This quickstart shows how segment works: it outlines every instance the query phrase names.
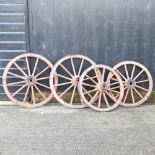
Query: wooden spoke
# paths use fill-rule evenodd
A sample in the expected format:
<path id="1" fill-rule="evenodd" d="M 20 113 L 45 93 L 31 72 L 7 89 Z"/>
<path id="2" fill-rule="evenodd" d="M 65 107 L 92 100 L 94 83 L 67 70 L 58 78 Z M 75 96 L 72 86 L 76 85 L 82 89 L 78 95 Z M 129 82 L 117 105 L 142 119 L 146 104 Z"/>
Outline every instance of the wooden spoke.
<path id="1" fill-rule="evenodd" d="M 93 97 L 92 99 L 91 97 L 90 103 L 92 104 L 95 100 L 97 97 L 99 93 L 98 90 Z"/>
<path id="2" fill-rule="evenodd" d="M 103 97 L 108 108 L 110 107 L 109 103 L 105 94 L 106 93 L 103 93 Z"/>
<path id="3" fill-rule="evenodd" d="M 24 85 L 18 89 L 15 93 L 12 94 L 12 97 L 16 96 L 18 93 L 26 87 L 26 84 Z"/>
<path id="4" fill-rule="evenodd" d="M 58 76 L 62 78 L 66 79 L 70 81 L 73 80 L 71 78 L 61 75 L 57 73 L 53 74 L 56 76 Z"/>
<path id="5" fill-rule="evenodd" d="M 143 98 L 143 97 L 135 87 L 134 90 L 138 95 L 142 100 Z"/>
<path id="6" fill-rule="evenodd" d="M 109 84 L 108 86 L 113 86 L 117 84 L 119 84 L 118 80 L 117 82 Z"/>
<path id="7" fill-rule="evenodd" d="M 71 63 L 74 75 L 75 77 L 76 75 L 75 67 L 73 62 L 73 58 L 71 58 Z"/>
<path id="8" fill-rule="evenodd" d="M 8 83 L 7 86 L 14 86 L 19 84 L 23 84 L 27 82 L 25 81 L 19 81 L 21 82 L 16 82 Z"/>
<path id="9" fill-rule="evenodd" d="M 34 76 L 36 71 L 37 66 L 39 61 L 39 58 L 37 57 L 33 71 L 32 76 Z"/>
<path id="10" fill-rule="evenodd" d="M 93 77 L 90 78 L 92 79 L 97 79 L 97 76 L 93 76 Z M 85 77 L 83 81 L 89 80 L 88 76 L 86 79 Z"/>
<path id="11" fill-rule="evenodd" d="M 105 92 L 107 96 L 109 96 L 115 103 L 117 99 L 110 94 L 111 93 Z"/>
<path id="12" fill-rule="evenodd" d="M 28 72 L 29 77 L 31 75 L 30 70 L 30 66 L 28 61 L 28 57 L 27 56 L 25 57 L 27 66 Z"/>
<path id="13" fill-rule="evenodd" d="M 104 67 L 102 74 L 102 80 L 104 83 L 105 77 L 105 69 Z"/>
<path id="14" fill-rule="evenodd" d="M 54 86 L 59 87 L 57 86 L 62 86 L 70 84 L 72 84 L 72 82 L 66 82 L 64 83 L 54 84 Z"/>
<path id="15" fill-rule="evenodd" d="M 145 91 L 148 92 L 149 90 L 137 85 L 135 87 Z"/>
<path id="16" fill-rule="evenodd" d="M 50 87 L 45 85 L 38 82 L 36 82 L 36 84 L 41 86 L 50 90 Z"/>
<path id="17" fill-rule="evenodd" d="M 111 92 L 118 93 L 119 94 L 121 92 L 111 89 L 106 89 Z M 120 88 L 120 87 L 119 86 L 119 88 Z"/>
<path id="18" fill-rule="evenodd" d="M 74 95 L 75 95 L 76 86 L 74 86 L 74 87 L 71 98 L 70 103 L 71 104 L 73 104 Z"/>
<path id="19" fill-rule="evenodd" d="M 98 106 L 99 109 L 101 105 L 101 101 L 102 95 L 103 94 L 99 93 Z"/>
<path id="20" fill-rule="evenodd" d="M 67 88 L 64 92 L 59 95 L 59 97 L 61 97 L 73 87 L 73 85 L 71 85 L 71 86 Z"/>
<path id="21" fill-rule="evenodd" d="M 30 86 L 28 86 L 23 100 L 23 102 L 24 104 L 28 96 L 28 91 L 29 93 Z"/>
<path id="22" fill-rule="evenodd" d="M 149 82 L 149 79 L 145 80 L 137 81 L 136 84 L 147 82 Z"/>
<path id="23" fill-rule="evenodd" d="M 127 78 L 128 80 L 129 78 L 129 74 L 127 69 L 127 65 L 126 64 L 124 65 Z"/>
<path id="24" fill-rule="evenodd" d="M 49 77 L 44 77 L 36 79 L 36 81 L 45 80 L 49 79 L 51 77 L 47 76 Z"/>
<path id="25" fill-rule="evenodd" d="M 95 84 L 97 84 L 97 83 L 94 79 L 87 75 L 85 76 Z"/>
<path id="26" fill-rule="evenodd" d="M 39 86 L 38 88 L 35 84 L 34 86 L 41 96 L 45 99 L 47 98 L 45 96 L 39 88 Z"/>
<path id="27" fill-rule="evenodd" d="M 78 73 L 78 76 L 80 76 L 81 70 L 83 66 L 84 60 L 85 59 L 82 59 Z"/>
<path id="28" fill-rule="evenodd" d="M 93 96 L 88 92 L 90 91 L 88 91 L 83 87 L 82 89 L 84 90 L 87 95 L 88 93 L 88 95 L 91 99 Z"/>
<path id="29" fill-rule="evenodd" d="M 35 104 L 36 104 L 35 96 L 34 91 L 34 86 L 31 86 L 32 99 L 34 105 Z"/>
<path id="30" fill-rule="evenodd" d="M 88 94 L 93 92 L 97 90 L 97 88 L 94 89 L 89 91 L 86 90 L 83 94 Z M 92 96 L 91 95 L 91 97 L 92 97 Z"/>
<path id="31" fill-rule="evenodd" d="M 139 73 L 134 79 L 135 80 L 145 71 L 143 70 L 142 69 Z"/>
<path id="32" fill-rule="evenodd" d="M 82 83 L 82 85 L 90 87 L 96 88 L 96 86 L 90 84 L 84 83 Z"/>
<path id="33" fill-rule="evenodd" d="M 135 101 L 134 94 L 133 95 L 133 91 L 134 90 L 130 89 L 132 100 L 134 105 Z"/>
<path id="34" fill-rule="evenodd" d="M 133 79 L 134 74 L 136 65 L 133 65 L 131 76 L 131 79 Z"/>
<path id="35" fill-rule="evenodd" d="M 48 66 L 45 68 L 35 76 L 36 78 L 46 71 L 46 70 L 50 68 L 50 66 Z"/>
<path id="36" fill-rule="evenodd" d="M 19 69 L 21 73 L 25 76 L 27 76 L 27 75 L 19 65 L 15 62 L 14 61 L 14 65 L 17 67 L 18 71 Z"/>
<path id="37" fill-rule="evenodd" d="M 123 102 L 125 103 L 128 96 L 129 90 L 130 89 L 127 89 Z"/>
<path id="38" fill-rule="evenodd" d="M 73 77 L 73 76 L 63 64 L 60 64 L 60 65 L 68 74 L 69 75 L 71 76 L 69 77 Z"/>
<path id="39" fill-rule="evenodd" d="M 117 68 L 116 70 L 121 77 L 125 80 L 126 80 L 126 78 Z"/>
<path id="40" fill-rule="evenodd" d="M 7 73 L 15 77 L 25 80 L 25 77 L 21 76 L 11 72 L 9 72 Z"/>

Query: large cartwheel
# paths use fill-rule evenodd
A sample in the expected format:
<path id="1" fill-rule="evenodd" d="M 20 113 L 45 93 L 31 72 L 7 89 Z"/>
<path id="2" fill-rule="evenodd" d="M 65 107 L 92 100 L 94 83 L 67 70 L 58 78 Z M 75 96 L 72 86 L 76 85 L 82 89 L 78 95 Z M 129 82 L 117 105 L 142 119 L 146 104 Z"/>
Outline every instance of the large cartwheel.
<path id="1" fill-rule="evenodd" d="M 89 58 L 85 56 L 79 55 L 70 55 L 65 57 L 64 57 L 57 62 L 54 66 L 51 73 L 50 80 L 50 84 L 52 92 L 55 98 L 62 104 L 67 107 L 72 108 L 82 108 L 86 107 L 86 105 L 80 98 L 80 96 L 77 88 L 80 76 L 84 70 L 93 65 L 96 63 Z M 59 77 L 58 78 L 58 82 L 56 85 L 54 81 L 55 76 Z"/>
<path id="2" fill-rule="evenodd" d="M 23 54 L 16 57 L 9 62 L 5 70 L 4 69 L 3 80 L 3 84 L 4 90 L 6 94 L 9 98 L 11 100 L 17 104 L 24 107 L 28 108 L 32 108 L 39 107 L 47 103 L 51 100 L 53 96 L 49 85 L 49 79 L 50 73 L 53 67 L 52 63 L 47 59 L 44 57 L 37 54 L 29 53 L 25 54 Z M 43 90 L 49 93 L 43 93 Z M 57 80 L 55 76 L 55 84 Z"/>
<path id="3" fill-rule="evenodd" d="M 80 79 L 78 88 L 82 99 L 89 107 L 97 111 L 109 111 L 115 109 L 121 102 L 124 94 L 124 90 L 123 83 L 120 77 L 111 67 L 104 65 L 95 65 L 85 70 L 81 76 Z M 113 76 L 108 76 L 111 75 Z"/>
<path id="4" fill-rule="evenodd" d="M 140 105 L 146 101 L 150 95 L 152 91 L 153 87 L 153 82 L 152 77 L 150 73 L 146 67 L 139 63 L 132 61 L 125 61 L 123 62 L 122 62 L 113 67 L 113 68 L 121 77 L 122 78 L 125 90 L 124 97 L 122 101 L 121 105 L 127 107 L 135 107 Z"/>

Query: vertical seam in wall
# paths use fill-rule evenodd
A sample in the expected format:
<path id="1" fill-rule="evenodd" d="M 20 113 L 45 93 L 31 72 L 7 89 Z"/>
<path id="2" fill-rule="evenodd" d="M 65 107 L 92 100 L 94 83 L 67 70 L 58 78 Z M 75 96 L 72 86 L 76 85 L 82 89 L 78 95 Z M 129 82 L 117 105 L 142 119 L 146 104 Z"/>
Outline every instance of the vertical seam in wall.
<path id="1" fill-rule="evenodd" d="M 55 13 L 54 12 L 55 12 L 54 8 L 55 2 L 54 4 L 54 0 L 53 0 L 53 40 L 54 44 L 53 42 L 54 46 L 54 52 L 55 50 Z"/>

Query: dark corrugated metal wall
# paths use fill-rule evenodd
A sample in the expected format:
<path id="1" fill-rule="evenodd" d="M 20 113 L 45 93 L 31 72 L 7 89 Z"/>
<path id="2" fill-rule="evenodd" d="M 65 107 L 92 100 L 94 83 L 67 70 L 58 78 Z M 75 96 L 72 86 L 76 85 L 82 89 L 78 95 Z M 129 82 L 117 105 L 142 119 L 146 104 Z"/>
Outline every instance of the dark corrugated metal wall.
<path id="1" fill-rule="evenodd" d="M 0 99 L 5 99 L 6 97 L 4 94 L 3 88 L 2 85 L 2 77 L 3 71 L 6 66 L 6 65 L 11 59 L 20 54 L 26 52 L 26 44 L 25 39 L 26 41 L 25 26 L 25 18 L 26 0 L 0 0 Z M 14 77 L 9 77 L 12 78 Z"/>
<path id="2" fill-rule="evenodd" d="M 144 64 L 148 67 L 155 78 L 155 34 L 155 0 L 77 0 L 32 0 L 34 1 L 29 0 L 29 16 L 30 36 L 31 42 L 30 46 L 32 51 L 44 55 L 54 62 L 65 55 L 76 53 L 87 55 L 98 63 L 104 63 L 112 66 L 121 61 L 128 60 L 135 60 Z"/>

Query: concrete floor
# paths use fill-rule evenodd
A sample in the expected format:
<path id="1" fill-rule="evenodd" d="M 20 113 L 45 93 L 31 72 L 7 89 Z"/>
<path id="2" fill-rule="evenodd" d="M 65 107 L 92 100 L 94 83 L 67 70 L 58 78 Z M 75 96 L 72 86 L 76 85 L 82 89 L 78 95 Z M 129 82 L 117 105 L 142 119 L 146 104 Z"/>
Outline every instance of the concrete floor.
<path id="1" fill-rule="evenodd" d="M 87 108 L 82 110 L 68 109 L 62 106 L 45 106 L 41 108 L 35 109 L 26 109 L 16 106 L 0 106 L 0 155 L 70 155 L 155 155 L 155 106 L 147 105 L 133 109 L 129 109 L 120 107 L 112 112 L 102 113 L 96 112 L 92 110 Z"/>

